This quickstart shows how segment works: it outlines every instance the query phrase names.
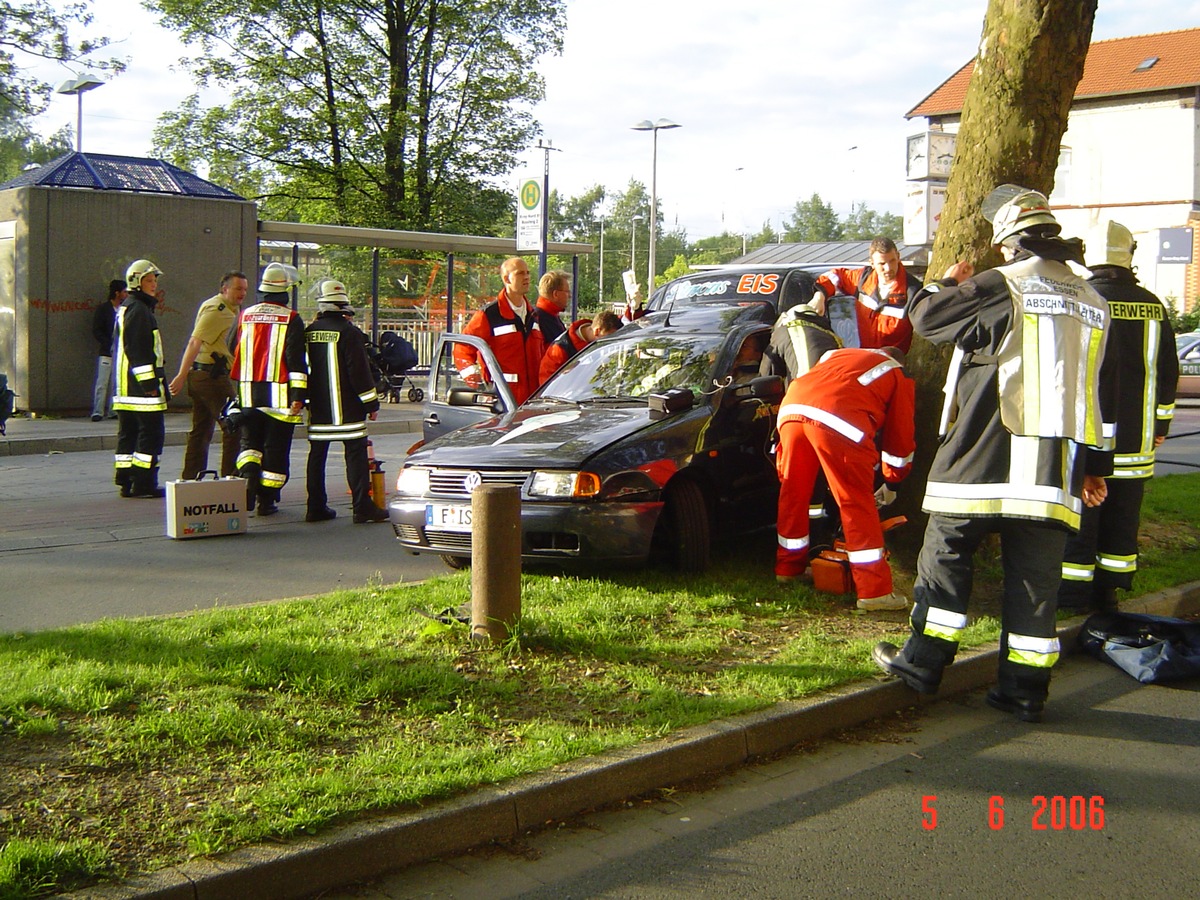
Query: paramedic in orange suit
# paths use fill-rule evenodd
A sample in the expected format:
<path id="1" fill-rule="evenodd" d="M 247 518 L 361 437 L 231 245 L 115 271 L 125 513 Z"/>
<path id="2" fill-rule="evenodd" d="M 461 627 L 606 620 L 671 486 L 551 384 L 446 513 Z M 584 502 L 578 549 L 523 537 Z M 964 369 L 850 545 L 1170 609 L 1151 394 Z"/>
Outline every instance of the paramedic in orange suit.
<path id="1" fill-rule="evenodd" d="M 883 534 L 877 509 L 895 498 L 891 487 L 909 474 L 914 450 L 914 382 L 903 371 L 903 355 L 896 347 L 877 350 L 851 348 L 829 351 L 807 373 L 792 381 L 780 408 L 777 464 L 781 482 L 777 523 L 778 541 L 775 570 L 779 582 L 792 582 L 803 575 L 809 563 L 809 503 L 818 472 L 824 471 L 841 513 L 858 608 L 866 610 L 904 609 L 907 601 L 894 593 L 891 570 L 884 553 Z M 875 469 L 881 463 L 886 484 L 875 492 Z M 876 445 L 876 434 L 881 432 L 880 445 Z"/>

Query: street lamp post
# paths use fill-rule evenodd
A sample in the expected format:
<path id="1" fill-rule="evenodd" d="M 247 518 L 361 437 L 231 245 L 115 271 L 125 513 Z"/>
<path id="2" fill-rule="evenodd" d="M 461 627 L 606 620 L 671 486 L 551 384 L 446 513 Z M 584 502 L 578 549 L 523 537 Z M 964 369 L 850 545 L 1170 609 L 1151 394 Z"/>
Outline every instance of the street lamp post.
<path id="1" fill-rule="evenodd" d="M 598 292 L 600 304 L 603 304 L 604 300 L 604 239 L 605 217 L 600 217 L 599 222 L 600 226 L 599 247 L 599 281 Z"/>
<path id="2" fill-rule="evenodd" d="M 77 152 L 81 152 L 82 142 L 82 97 L 85 93 L 105 83 L 92 75 L 83 75 L 71 80 L 65 81 L 56 88 L 56 93 L 77 96 L 77 117 L 76 148 Z"/>
<path id="3" fill-rule="evenodd" d="M 649 248 L 647 298 L 653 293 L 655 275 L 656 251 L 657 203 L 656 178 L 657 156 L 657 131 L 661 129 L 671 129 L 681 127 L 679 124 L 665 118 L 660 118 L 654 122 L 644 120 L 630 127 L 634 130 L 645 131 L 652 131 L 653 137 L 652 173 L 651 183 Z"/>
<path id="4" fill-rule="evenodd" d="M 643 221 L 644 217 L 639 214 L 635 214 L 631 219 L 631 254 L 630 271 L 634 272 L 636 277 L 636 226 L 638 221 Z"/>

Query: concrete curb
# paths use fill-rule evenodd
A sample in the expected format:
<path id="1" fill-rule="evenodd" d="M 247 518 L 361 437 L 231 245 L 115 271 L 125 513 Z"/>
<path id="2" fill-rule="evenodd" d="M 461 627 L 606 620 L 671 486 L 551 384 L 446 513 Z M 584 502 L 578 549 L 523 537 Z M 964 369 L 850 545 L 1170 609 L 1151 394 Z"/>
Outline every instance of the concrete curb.
<path id="1" fill-rule="evenodd" d="M 192 862 L 118 884 L 74 893 L 67 897 L 100 900 L 242 900 L 246 898 L 301 898 L 375 878 L 405 866 L 455 854 L 494 841 L 510 839 L 531 828 L 748 762 L 901 710 L 986 686 L 994 681 L 999 646 L 962 653 L 945 674 L 939 696 L 925 699 L 895 680 L 850 685 L 809 700 L 782 703 L 762 711 L 691 728 L 647 744 L 566 763 L 548 771 L 435 804 L 426 809 L 363 821 L 333 829 L 318 838 L 298 840 L 283 846 L 258 846 L 235 851 L 214 860 Z M 1200 581 L 1125 602 L 1123 611 L 1179 617 L 1200 610 Z M 1073 653 L 1085 617 L 1076 617 L 1058 628 L 1064 653 Z"/>

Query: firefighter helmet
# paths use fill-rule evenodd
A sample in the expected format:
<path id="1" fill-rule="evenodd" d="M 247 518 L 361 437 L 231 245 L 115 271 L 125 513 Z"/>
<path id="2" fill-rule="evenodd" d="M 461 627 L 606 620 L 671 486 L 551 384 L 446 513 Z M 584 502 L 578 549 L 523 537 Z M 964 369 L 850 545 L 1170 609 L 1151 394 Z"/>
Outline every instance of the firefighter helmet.
<path id="1" fill-rule="evenodd" d="M 302 283 L 298 270 L 293 266 L 287 264 L 272 262 L 267 265 L 263 271 L 258 291 L 266 293 L 278 293 L 285 292 L 294 285 Z"/>
<path id="2" fill-rule="evenodd" d="M 139 259 L 131 263 L 126 272 L 126 284 L 130 290 L 140 289 L 141 281 L 147 274 L 162 275 L 162 272 L 154 263 L 147 259 Z"/>
<path id="3" fill-rule="evenodd" d="M 1053 226 L 1049 233 L 1057 234 L 1060 227 L 1050 208 L 1048 200 L 1043 193 L 1012 184 L 1005 184 L 994 189 L 984 200 L 982 206 L 983 215 L 993 224 L 992 244 L 997 244 L 1034 226 Z"/>
<path id="4" fill-rule="evenodd" d="M 340 312 L 350 316 L 354 314 L 344 283 L 335 279 L 326 279 L 320 283 L 317 304 L 318 312 Z"/>
<path id="5" fill-rule="evenodd" d="M 1119 266 L 1128 269 L 1132 268 L 1133 253 L 1137 245 L 1130 230 L 1116 221 L 1108 220 L 1100 223 L 1088 233 L 1085 243 L 1085 260 L 1088 267 L 1107 265 Z"/>

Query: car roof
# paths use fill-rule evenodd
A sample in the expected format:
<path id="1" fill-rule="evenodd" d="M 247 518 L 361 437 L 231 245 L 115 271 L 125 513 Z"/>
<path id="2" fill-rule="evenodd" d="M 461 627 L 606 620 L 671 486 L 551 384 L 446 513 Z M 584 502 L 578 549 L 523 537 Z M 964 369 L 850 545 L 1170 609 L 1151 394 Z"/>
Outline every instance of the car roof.
<path id="1" fill-rule="evenodd" d="M 775 312 L 772 304 L 764 300 L 748 300 L 737 302 L 719 300 L 713 302 L 676 304 L 649 311 L 646 315 L 614 333 L 613 338 L 629 334 L 631 328 L 652 329 L 659 332 L 690 333 L 724 333 L 743 325 L 761 324 L 772 325 L 775 319 Z M 598 340 L 608 340 L 608 336 Z"/>

